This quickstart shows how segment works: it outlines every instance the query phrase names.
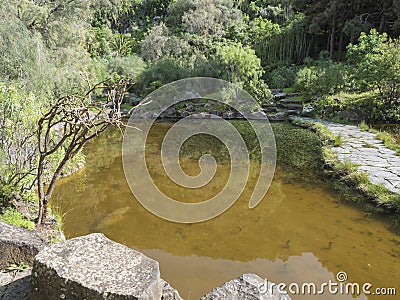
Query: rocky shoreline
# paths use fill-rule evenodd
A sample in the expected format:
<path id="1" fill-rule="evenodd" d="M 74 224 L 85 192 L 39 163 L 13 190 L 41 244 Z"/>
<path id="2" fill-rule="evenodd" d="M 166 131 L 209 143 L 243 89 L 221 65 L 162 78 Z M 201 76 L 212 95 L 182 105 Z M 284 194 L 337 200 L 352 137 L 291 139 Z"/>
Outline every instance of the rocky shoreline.
<path id="1" fill-rule="evenodd" d="M 10 273 L 0 272 L 0 300 L 23 300 L 27 299 L 36 300 L 73 299 L 105 299 L 182 300 L 178 292 L 160 277 L 160 271 L 158 262 L 135 250 L 110 240 L 100 233 L 96 233 L 49 245 L 39 237 L 35 231 L 31 231 L 0 222 L 0 252 L 7 254 L 0 257 L 0 265 L 2 270 L 11 264 L 26 263 L 33 267 Z M 215 289 L 200 299 L 206 300 L 217 299 L 231 299 L 276 300 L 280 299 L 291 300 L 288 295 L 276 289 L 263 289 L 264 280 L 255 274 L 245 274 Z"/>

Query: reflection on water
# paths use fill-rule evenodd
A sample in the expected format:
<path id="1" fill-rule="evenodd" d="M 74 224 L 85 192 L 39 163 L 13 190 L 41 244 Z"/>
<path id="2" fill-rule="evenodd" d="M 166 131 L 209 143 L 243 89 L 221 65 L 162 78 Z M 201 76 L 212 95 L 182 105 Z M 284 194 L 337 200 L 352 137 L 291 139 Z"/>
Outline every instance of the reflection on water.
<path id="1" fill-rule="evenodd" d="M 247 206 L 251 188 L 257 178 L 257 163 L 252 163 L 253 174 L 245 191 L 234 206 L 220 216 L 210 221 L 196 224 L 178 224 L 163 220 L 147 212 L 133 197 L 125 180 L 121 163 L 120 135 L 110 132 L 106 136 L 97 140 L 86 149 L 87 165 L 82 171 L 61 181 L 57 186 L 53 200 L 65 214 L 64 220 L 66 236 L 72 237 L 95 232 L 102 232 L 112 239 L 139 250 L 159 261 L 162 277 L 178 290 L 184 299 L 198 299 L 213 288 L 246 272 L 255 273 L 274 282 L 296 283 L 311 282 L 318 284 L 334 279 L 337 272 L 346 271 L 350 282 L 369 282 L 376 287 L 395 287 L 400 290 L 399 255 L 400 237 L 389 230 L 389 223 L 340 202 L 328 185 L 316 184 L 301 180 L 288 182 L 286 172 L 279 168 L 269 191 L 264 200 L 255 209 L 249 210 Z M 184 191 L 172 185 L 164 176 L 159 157 L 160 134 L 169 126 L 161 123 L 155 130 L 155 134 L 149 142 L 147 161 L 153 177 L 161 190 L 187 201 L 201 201 L 206 196 L 215 194 L 226 181 L 230 164 L 219 164 L 217 175 L 206 190 Z M 193 175 L 199 171 L 197 161 L 183 158 L 181 162 L 184 170 Z M 294 299 L 348 299 L 352 297 L 326 294 L 313 297 L 296 295 Z M 396 296 L 369 296 L 361 295 L 358 299 L 396 299 Z M 305 142 L 303 151 L 312 151 Z M 283 140 L 285 135 L 277 136 Z"/>

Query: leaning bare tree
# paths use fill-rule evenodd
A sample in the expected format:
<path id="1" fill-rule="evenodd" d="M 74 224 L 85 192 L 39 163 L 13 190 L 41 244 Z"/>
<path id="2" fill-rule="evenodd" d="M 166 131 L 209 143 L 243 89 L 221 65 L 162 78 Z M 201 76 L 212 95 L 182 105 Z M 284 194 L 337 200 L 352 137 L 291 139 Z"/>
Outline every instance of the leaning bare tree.
<path id="1" fill-rule="evenodd" d="M 85 95 L 81 97 L 74 95 L 68 95 L 59 99 L 53 104 L 51 104 L 47 111 L 39 120 L 37 132 L 38 140 L 39 156 L 37 172 L 37 182 L 39 201 L 39 213 L 37 221 L 38 225 L 43 225 L 46 221 L 49 202 L 56 183 L 60 176 L 63 169 L 72 158 L 77 155 L 84 145 L 90 140 L 106 130 L 111 125 L 120 125 L 121 121 L 120 106 L 129 84 L 126 80 L 121 80 L 116 83 L 112 84 L 106 81 L 96 85 Z M 107 101 L 100 104 L 92 100 L 92 95 L 94 91 L 99 89 L 104 89 L 107 93 Z M 45 174 L 50 162 L 56 160 L 55 166 L 49 177 Z"/>

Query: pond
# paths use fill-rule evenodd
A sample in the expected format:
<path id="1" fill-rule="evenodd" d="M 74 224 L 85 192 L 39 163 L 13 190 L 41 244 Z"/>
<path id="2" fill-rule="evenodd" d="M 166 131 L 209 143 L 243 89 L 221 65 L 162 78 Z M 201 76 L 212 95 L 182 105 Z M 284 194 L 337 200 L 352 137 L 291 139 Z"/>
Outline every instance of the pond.
<path id="1" fill-rule="evenodd" d="M 212 289 L 244 273 L 254 273 L 275 283 L 314 283 L 318 286 L 324 282 L 335 281 L 337 272 L 347 272 L 348 281 L 361 284 L 370 283 L 375 287 L 396 287 L 399 292 L 400 272 L 400 237 L 390 229 L 391 223 L 385 218 L 367 213 L 342 201 L 329 183 L 323 179 L 321 171 L 321 156 L 318 138 L 312 132 L 285 124 L 273 124 L 278 149 L 278 163 L 274 179 L 268 192 L 261 203 L 254 209 L 248 209 L 248 198 L 257 176 L 251 176 L 243 194 L 233 206 L 223 214 L 209 221 L 193 224 L 181 224 L 169 222 L 154 216 L 139 204 L 130 191 L 123 172 L 121 153 L 121 132 L 112 129 L 85 148 L 86 164 L 84 169 L 73 175 L 60 181 L 52 198 L 53 204 L 63 215 L 65 235 L 70 238 L 95 232 L 101 232 L 111 239 L 139 250 L 160 263 L 161 276 L 180 292 L 183 299 L 198 299 Z M 154 125 L 146 147 L 147 163 L 152 165 L 151 172 L 163 191 L 191 201 L 202 201 L 206 196 L 215 194 L 228 178 L 229 166 L 222 158 L 218 166 L 217 175 L 207 191 L 187 191 L 171 188 L 168 180 L 164 178 L 160 160 L 160 146 L 162 138 L 172 124 L 160 122 Z M 188 150 L 191 144 L 189 139 L 182 152 L 181 167 L 189 174 L 194 175 L 199 172 L 197 158 L 201 153 L 194 154 Z M 292 299 L 353 299 L 347 295 L 331 295 L 327 292 L 323 295 L 294 295 Z M 397 299 L 396 296 L 378 296 L 361 294 L 358 299 Z M 209 144 L 203 149 L 197 147 L 196 152 L 201 152 L 208 147 L 215 148 L 215 144 L 209 140 Z M 258 168 L 256 159 L 250 164 L 253 171 Z M 198 138 L 204 145 L 208 139 Z M 240 120 L 235 125 L 243 125 Z"/>

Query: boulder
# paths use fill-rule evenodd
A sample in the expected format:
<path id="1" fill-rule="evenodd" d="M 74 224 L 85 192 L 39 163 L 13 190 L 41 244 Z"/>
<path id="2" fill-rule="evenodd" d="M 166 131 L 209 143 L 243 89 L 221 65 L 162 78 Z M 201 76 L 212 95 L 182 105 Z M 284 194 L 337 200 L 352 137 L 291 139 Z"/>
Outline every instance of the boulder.
<path id="1" fill-rule="evenodd" d="M 253 274 L 243 274 L 238 278 L 228 282 L 223 285 L 222 286 L 212 290 L 210 293 L 201 298 L 201 300 L 216 300 L 214 299 L 223 300 L 241 299 L 254 300 L 290 300 L 290 297 L 285 293 L 280 292 L 274 284 L 263 279 L 257 275 Z"/>
<path id="2" fill-rule="evenodd" d="M 10 265 L 23 262 L 25 263 L 32 264 L 36 255 L 37 255 L 40 250 L 44 249 L 47 245 L 42 238 L 38 235 L 36 231 L 32 231 L 12 225 L 5 223 L 0 221 L 0 269 L 3 269 Z"/>
<path id="3" fill-rule="evenodd" d="M 29 282 L 31 275 L 31 267 L 21 272 L 10 273 L 0 273 L 0 300 L 28 300 L 28 294 Z"/>
<path id="4" fill-rule="evenodd" d="M 85 236 L 74 238 L 61 243 L 51 245 L 43 250 L 36 256 L 33 267 L 29 295 L 31 300 L 70 299 L 161 299 L 163 290 L 165 286 L 164 281 L 161 280 L 158 263 L 139 252 L 110 240 L 102 234 L 95 233 Z"/>
<path id="5" fill-rule="evenodd" d="M 183 300 L 175 289 L 171 287 L 169 283 L 168 283 L 161 279 L 163 287 L 162 290 L 162 295 L 161 299 L 164 300 Z"/>

